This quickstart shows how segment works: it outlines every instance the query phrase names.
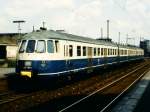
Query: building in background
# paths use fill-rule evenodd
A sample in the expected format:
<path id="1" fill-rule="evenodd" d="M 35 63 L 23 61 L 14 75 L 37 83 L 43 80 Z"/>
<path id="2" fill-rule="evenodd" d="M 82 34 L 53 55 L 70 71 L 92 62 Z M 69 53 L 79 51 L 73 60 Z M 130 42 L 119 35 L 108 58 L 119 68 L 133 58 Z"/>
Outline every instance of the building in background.
<path id="1" fill-rule="evenodd" d="M 140 41 L 140 46 L 143 50 L 144 48 L 144 56 L 146 57 L 150 57 L 150 40 L 142 40 L 144 41 Z"/>
<path id="2" fill-rule="evenodd" d="M 17 42 L 17 35 L 18 37 L 17 33 L 0 33 L 0 60 L 8 60 L 10 58 L 11 59 L 15 59 L 16 57 Z"/>
<path id="3" fill-rule="evenodd" d="M 19 38 L 20 38 L 18 34 L 19 33 L 0 33 L 0 67 L 6 67 L 10 64 L 8 63 L 13 63 L 11 62 L 15 63 L 17 52 L 18 47 L 17 43 Z M 21 34 L 22 37 L 24 34 Z"/>

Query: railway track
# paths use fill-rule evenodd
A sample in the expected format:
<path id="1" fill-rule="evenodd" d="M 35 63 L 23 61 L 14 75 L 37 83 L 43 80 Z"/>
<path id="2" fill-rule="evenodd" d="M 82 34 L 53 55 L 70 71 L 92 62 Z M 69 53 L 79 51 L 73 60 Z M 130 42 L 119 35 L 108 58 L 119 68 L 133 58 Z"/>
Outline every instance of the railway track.
<path id="1" fill-rule="evenodd" d="M 0 95 L 0 105 L 1 105 L 11 102 L 15 100 L 18 100 L 19 98 L 23 98 L 27 96 L 24 94 L 20 94 L 18 95 L 10 92 L 6 92 L 1 94 Z"/>
<path id="2" fill-rule="evenodd" d="M 0 77 L 0 93 L 4 91 L 7 91 L 8 89 L 8 84 L 6 79 L 4 78 L 1 79 Z"/>
<path id="3" fill-rule="evenodd" d="M 49 105 L 47 106 L 51 108 L 46 109 L 52 111 L 67 111 L 71 109 L 72 109 L 72 107 L 67 109 L 65 109 L 66 106 L 66 108 L 71 104 L 72 104 L 78 100 L 80 100 L 85 96 L 87 96 L 93 93 L 94 90 L 97 90 L 103 87 L 104 85 L 109 84 L 109 82 L 117 78 L 120 78 L 120 76 L 128 72 L 130 72 L 132 71 L 143 64 L 145 62 L 141 63 L 135 67 L 131 67 L 131 68 L 124 71 L 125 69 L 121 70 L 125 72 L 121 72 L 121 71 L 114 72 L 114 74 L 118 74 L 116 75 L 112 75 L 113 73 L 111 73 L 107 76 L 112 76 L 109 78 L 104 80 L 104 82 L 101 81 L 104 79 L 99 76 L 96 76 L 95 79 L 94 78 L 89 80 L 96 80 L 95 81 L 88 81 L 88 85 L 86 81 L 87 80 L 73 83 L 74 84 L 66 85 L 65 87 L 59 88 L 55 90 L 43 90 L 31 93 L 26 94 L 22 94 L 10 95 L 9 93 L 4 94 L 4 97 L 2 94 L 2 100 L 0 100 L 0 111 L 3 112 L 10 111 L 10 112 L 26 110 L 23 112 L 27 112 L 32 110 L 38 111 L 39 109 L 39 108 L 43 109 L 43 106 L 38 106 L 40 104 L 44 103 L 45 106 L 45 102 L 49 102 L 50 100 L 50 107 Z M 36 110 L 34 106 L 37 106 L 37 110 Z M 41 109 L 41 112 L 43 111 Z M 148 61 L 147 63 L 149 63 Z M 76 97 L 77 95 L 77 99 Z M 10 109 L 11 107 L 11 111 Z M 82 87 L 79 87 L 80 86 Z M 75 106 L 76 108 L 76 105 Z M 73 107 L 74 109 L 74 106 Z M 27 109 L 28 108 L 30 109 Z M 63 110 L 64 109 L 66 110 Z"/>
<path id="4" fill-rule="evenodd" d="M 140 79 L 148 70 L 146 69 L 150 68 L 150 66 L 149 64 L 145 64 L 145 65 L 139 67 L 133 71 L 130 72 L 122 77 L 117 79 L 109 84 L 93 92 L 85 97 L 84 97 L 68 106 L 58 111 L 61 112 L 81 112 L 86 111 L 92 112 L 90 111 L 96 112 L 101 111 L 99 112 L 110 111 L 112 110 L 109 110 L 114 103 L 125 93 L 126 93 L 128 89 Z"/>

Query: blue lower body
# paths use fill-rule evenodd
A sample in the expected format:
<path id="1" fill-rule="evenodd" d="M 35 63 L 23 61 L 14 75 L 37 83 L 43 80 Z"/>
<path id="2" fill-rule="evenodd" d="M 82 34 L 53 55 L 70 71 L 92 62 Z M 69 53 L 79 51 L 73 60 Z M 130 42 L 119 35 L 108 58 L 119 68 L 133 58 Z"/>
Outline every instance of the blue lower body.
<path id="1" fill-rule="evenodd" d="M 120 62 L 125 62 L 133 60 L 138 60 L 144 58 L 141 56 L 134 56 L 130 57 L 115 57 L 99 58 L 85 59 L 81 59 L 65 60 L 55 60 L 51 61 L 43 60 L 45 61 L 37 60 L 32 61 L 32 65 L 30 67 L 26 67 L 24 63 L 26 62 L 23 60 L 18 60 L 16 68 L 16 72 L 19 73 L 22 71 L 32 71 L 34 74 L 42 76 L 42 75 L 54 76 L 71 72 L 78 72 L 84 70 L 88 70 L 90 68 L 94 68 L 109 64 L 114 64 Z"/>

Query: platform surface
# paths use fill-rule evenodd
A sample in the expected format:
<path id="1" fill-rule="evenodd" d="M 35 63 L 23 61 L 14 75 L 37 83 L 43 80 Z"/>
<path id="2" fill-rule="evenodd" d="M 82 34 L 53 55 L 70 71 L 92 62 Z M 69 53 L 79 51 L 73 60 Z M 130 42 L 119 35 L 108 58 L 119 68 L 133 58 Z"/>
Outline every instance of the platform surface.
<path id="1" fill-rule="evenodd" d="M 15 68 L 0 68 L 0 78 L 3 78 L 7 76 L 7 74 L 11 73 L 15 73 Z"/>
<path id="2" fill-rule="evenodd" d="M 134 112 L 150 112 L 150 83 L 147 85 L 147 87 L 144 93 L 136 106 L 136 109 L 135 107 Z M 149 73 L 149 77 L 146 79 L 144 80 L 150 82 L 150 72 Z"/>
<path id="3" fill-rule="evenodd" d="M 112 110 L 112 112 L 150 112 L 150 102 L 149 104 L 150 98 L 150 70 L 135 86 L 136 87 L 132 87 L 134 88 L 122 98 Z"/>

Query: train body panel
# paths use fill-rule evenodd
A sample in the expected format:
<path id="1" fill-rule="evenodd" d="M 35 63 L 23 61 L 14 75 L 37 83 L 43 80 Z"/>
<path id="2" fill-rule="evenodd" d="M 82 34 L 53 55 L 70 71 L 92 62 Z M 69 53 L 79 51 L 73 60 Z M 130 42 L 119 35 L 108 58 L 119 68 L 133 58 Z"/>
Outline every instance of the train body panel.
<path id="1" fill-rule="evenodd" d="M 30 75 L 35 76 L 41 76 L 41 77 L 45 75 L 52 76 L 58 76 L 61 74 L 63 74 L 71 72 L 76 72 L 84 70 L 86 70 L 97 67 L 101 67 L 105 65 L 113 64 L 117 64 L 119 62 L 126 62 L 128 61 L 142 59 L 143 57 L 143 50 L 137 47 L 126 46 L 124 45 L 119 45 L 115 43 L 97 40 L 73 35 L 54 31 L 44 31 L 42 32 L 36 32 L 29 34 L 28 34 L 23 38 L 19 47 L 17 58 L 17 60 L 16 73 L 20 74 L 24 76 L 26 73 L 30 78 Z"/>
<path id="2" fill-rule="evenodd" d="M 121 57 L 120 60 L 117 59 L 119 58 L 113 57 L 108 57 L 107 59 L 101 58 L 94 58 L 90 64 L 88 59 L 74 59 L 66 61 L 66 60 L 34 60 L 19 60 L 18 63 L 20 65 L 22 65 L 17 68 L 18 69 L 17 71 L 18 73 L 22 71 L 31 71 L 37 75 L 48 75 L 52 76 L 57 75 L 55 76 L 70 72 L 77 72 L 83 70 L 87 70 L 91 68 L 92 67 L 101 67 L 105 65 L 117 64 L 118 62 L 125 62 L 135 60 L 142 59 L 142 57 L 140 56 L 134 56 L 127 59 L 127 57 Z M 26 64 L 24 63 L 31 63 L 30 65 Z"/>

